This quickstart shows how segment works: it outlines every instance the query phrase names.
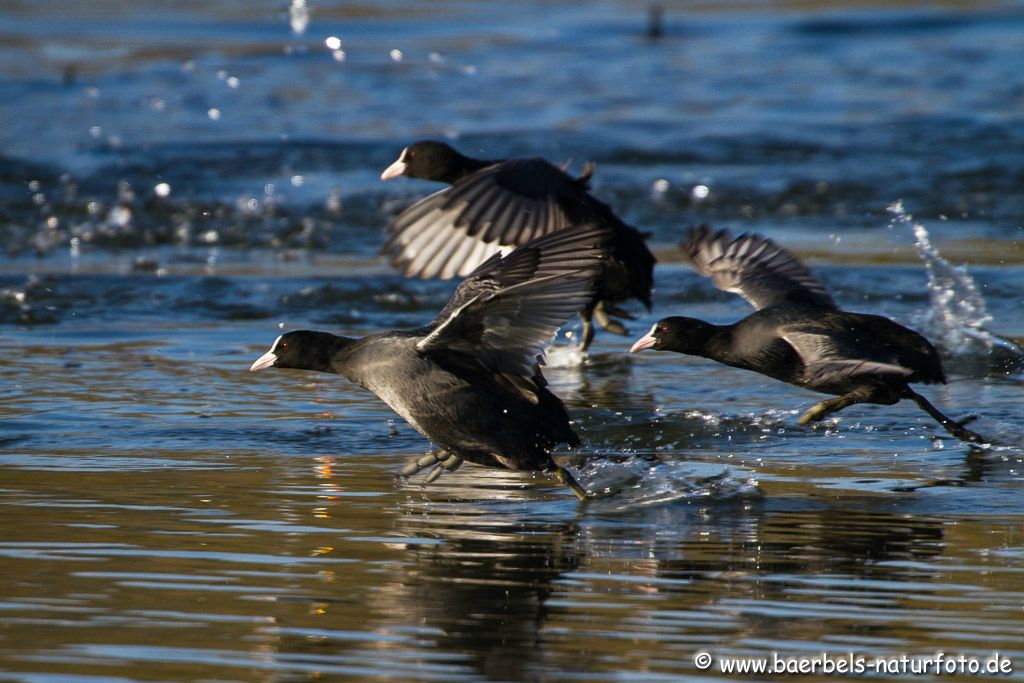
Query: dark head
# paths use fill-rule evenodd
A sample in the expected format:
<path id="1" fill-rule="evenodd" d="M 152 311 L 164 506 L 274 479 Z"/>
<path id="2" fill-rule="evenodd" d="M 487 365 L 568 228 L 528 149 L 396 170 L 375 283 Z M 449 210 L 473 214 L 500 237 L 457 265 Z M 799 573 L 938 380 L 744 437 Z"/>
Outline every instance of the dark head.
<path id="1" fill-rule="evenodd" d="M 716 329 L 714 325 L 701 320 L 678 316 L 663 319 L 654 324 L 649 332 L 634 343 L 630 349 L 631 354 L 647 349 L 671 351 L 693 355 L 704 355 L 707 342 Z"/>
<path id="2" fill-rule="evenodd" d="M 278 337 L 272 345 L 269 351 L 256 360 L 250 367 L 251 372 L 271 367 L 311 370 L 325 372 L 334 372 L 331 362 L 332 355 L 343 347 L 351 340 L 328 333 L 302 330 L 289 332 Z"/>
<path id="3" fill-rule="evenodd" d="M 409 177 L 452 183 L 473 172 L 490 162 L 482 162 L 466 157 L 444 142 L 429 140 L 425 140 L 414 143 L 403 150 L 398 159 L 382 172 L 381 179 L 386 180 L 404 175 Z"/>

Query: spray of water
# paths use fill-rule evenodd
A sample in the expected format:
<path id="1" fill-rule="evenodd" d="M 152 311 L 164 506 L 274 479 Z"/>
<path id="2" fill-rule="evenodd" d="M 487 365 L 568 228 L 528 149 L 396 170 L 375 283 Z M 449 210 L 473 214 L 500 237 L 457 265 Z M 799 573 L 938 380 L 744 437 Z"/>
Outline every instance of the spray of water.
<path id="1" fill-rule="evenodd" d="M 902 201 L 896 201 L 887 208 L 893 216 L 891 226 L 910 226 L 915 238 L 915 244 L 927 270 L 930 307 L 920 324 L 926 336 L 938 342 L 947 354 L 955 356 L 975 356 L 989 354 L 996 348 L 1024 358 L 1024 351 L 1015 343 L 992 334 L 984 326 L 992 320 L 979 288 L 965 266 L 954 266 L 941 256 L 931 242 L 926 228 L 904 209 Z"/>

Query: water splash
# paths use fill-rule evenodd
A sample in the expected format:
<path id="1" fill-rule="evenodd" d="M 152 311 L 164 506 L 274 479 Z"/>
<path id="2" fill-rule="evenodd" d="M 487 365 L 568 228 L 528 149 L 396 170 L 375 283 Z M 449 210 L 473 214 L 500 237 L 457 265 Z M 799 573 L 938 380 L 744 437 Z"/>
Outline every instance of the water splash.
<path id="1" fill-rule="evenodd" d="M 891 225 L 910 225 L 913 232 L 916 246 L 927 270 L 930 307 L 920 323 L 927 337 L 936 340 L 946 353 L 955 356 L 970 356 L 989 355 L 996 351 L 1024 360 L 1024 350 L 1012 341 L 1002 338 L 988 331 L 985 326 L 992 320 L 979 287 L 964 265 L 955 266 L 944 259 L 932 244 L 927 229 L 903 208 L 902 201 L 895 201 L 887 209 L 893 215 Z"/>
<path id="2" fill-rule="evenodd" d="M 752 472 L 745 468 L 695 461 L 677 460 L 660 456 L 653 457 L 640 454 L 612 458 L 602 457 L 589 458 L 574 473 L 582 485 L 597 496 L 589 502 L 617 511 L 681 501 L 718 501 L 742 498 L 758 498 L 763 494 Z"/>
<path id="3" fill-rule="evenodd" d="M 587 356 L 586 352 L 582 351 L 581 346 L 573 344 L 574 345 L 553 345 L 548 347 L 545 352 L 545 368 L 577 368 L 582 366 L 586 363 Z"/>

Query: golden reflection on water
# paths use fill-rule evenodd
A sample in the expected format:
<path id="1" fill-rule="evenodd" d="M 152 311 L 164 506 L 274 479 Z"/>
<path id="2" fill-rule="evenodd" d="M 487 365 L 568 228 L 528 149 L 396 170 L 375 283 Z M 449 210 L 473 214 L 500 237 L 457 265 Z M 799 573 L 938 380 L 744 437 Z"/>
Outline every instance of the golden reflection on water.
<path id="1" fill-rule="evenodd" d="M 620 468 L 646 453 L 638 476 L 658 477 L 699 466 L 729 466 L 734 481 L 755 473 L 765 495 L 647 505 L 644 498 L 580 504 L 549 477 L 466 466 L 428 486 L 394 476 L 405 459 L 421 454 L 427 445 L 372 398 L 344 383 L 285 373 L 254 382 L 244 366 L 251 349 L 212 345 L 205 355 L 191 356 L 202 344 L 168 333 L 158 343 L 35 343 L 33 354 L 14 354 L 0 341 L 0 376 L 11 440 L 0 451 L 0 576 L 0 666 L 11 671 L 119 675 L 143 666 L 153 680 L 307 676 L 418 680 L 535 680 L 561 671 L 601 677 L 639 671 L 678 676 L 693 674 L 692 654 L 703 647 L 734 654 L 827 647 L 885 654 L 916 650 L 1020 651 L 1019 606 L 1024 600 L 1020 569 L 1024 543 L 1010 499 L 1019 476 L 1012 461 L 953 447 L 939 452 L 897 417 L 897 428 L 860 433 L 850 421 L 820 432 L 786 433 L 788 416 L 658 412 L 660 383 L 684 381 L 675 365 L 630 365 L 613 353 L 598 354 L 586 370 L 551 368 L 552 386 L 565 396 L 591 446 L 573 467 L 606 458 Z M 747 385 L 733 374 L 707 370 L 727 392 Z M 897 493 L 898 485 L 923 486 L 944 476 L 956 482 Z M 900 450 L 901 458 L 880 454 L 880 444 Z"/>
<path id="2" fill-rule="evenodd" d="M 356 459 L 322 455 L 305 460 L 253 454 L 241 466 L 215 471 L 177 469 L 108 471 L 8 470 L 0 500 L 0 517 L 7 532 L 0 548 L 7 581 L 0 618 L 9 651 L 37 653 L 15 668 L 102 674 L 145 661 L 162 680 L 244 670 L 256 660 L 265 672 L 380 676 L 386 673 L 417 679 L 495 677 L 522 681 L 551 670 L 689 672 L 692 652 L 701 646 L 736 653 L 829 641 L 838 646 L 887 652 L 914 647 L 1012 649 L 1021 645 L 1015 609 L 1024 596 L 1019 571 L 1021 536 L 1015 525 L 994 519 L 952 521 L 902 509 L 899 497 L 830 499 L 811 484 L 784 483 L 767 500 L 657 506 L 619 513 L 578 504 L 555 486 L 516 474 L 465 467 L 429 487 L 393 480 L 398 454 Z"/>

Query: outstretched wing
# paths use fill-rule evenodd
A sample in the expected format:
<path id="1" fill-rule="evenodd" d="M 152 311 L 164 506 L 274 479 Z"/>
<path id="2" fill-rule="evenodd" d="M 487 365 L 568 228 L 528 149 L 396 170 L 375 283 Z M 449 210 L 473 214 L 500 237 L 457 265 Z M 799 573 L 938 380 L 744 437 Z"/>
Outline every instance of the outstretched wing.
<path id="1" fill-rule="evenodd" d="M 460 285 L 431 327 L 431 332 L 416 345 L 419 352 L 428 353 L 445 350 L 473 354 L 491 371 L 530 377 L 534 375 L 538 358 L 561 326 L 589 300 L 593 293 L 594 281 L 606 256 L 609 228 L 586 224 L 569 228 L 530 241 L 503 258 L 496 255 L 484 263 Z"/>
<path id="2" fill-rule="evenodd" d="M 838 308 L 827 289 L 796 257 L 770 240 L 755 234 L 746 233 L 733 238 L 727 229 L 713 231 L 705 225 L 692 229 L 688 238 L 680 246 L 693 270 L 709 278 L 718 289 L 740 295 L 758 310 L 785 301 L 806 303 L 831 309 Z"/>
<path id="3" fill-rule="evenodd" d="M 897 376 L 909 380 L 914 371 L 901 365 L 899 359 L 881 348 L 863 348 L 854 332 L 840 329 L 830 330 L 813 324 L 788 326 L 780 329 L 781 337 L 797 351 L 804 363 L 804 382 L 812 385 L 837 383 L 856 378 L 865 379 L 869 377 Z"/>
<path id="4" fill-rule="evenodd" d="M 406 275 L 423 278 L 466 276 L 497 251 L 506 252 L 531 240 L 564 228 L 576 222 L 566 211 L 564 200 L 586 186 L 586 178 L 574 179 L 542 158 L 507 160 L 484 168 L 452 186 L 431 195 L 411 206 L 396 218 L 388 228 L 390 237 L 382 251 L 390 257 L 392 264 Z"/>

